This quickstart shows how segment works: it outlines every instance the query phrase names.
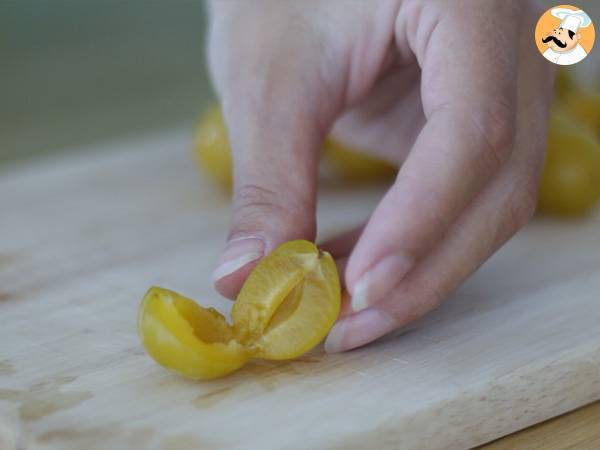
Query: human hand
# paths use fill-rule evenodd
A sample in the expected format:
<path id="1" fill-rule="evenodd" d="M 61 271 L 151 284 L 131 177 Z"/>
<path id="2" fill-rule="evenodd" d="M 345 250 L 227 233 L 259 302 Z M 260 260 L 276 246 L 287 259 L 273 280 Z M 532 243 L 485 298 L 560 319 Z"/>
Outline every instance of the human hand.
<path id="1" fill-rule="evenodd" d="M 234 162 L 233 214 L 228 242 L 213 276 L 218 291 L 232 299 L 258 260 L 285 240 L 314 239 L 318 160 L 323 139 L 331 129 L 337 139 L 402 165 L 396 180 L 363 228 L 348 233 L 322 245 L 338 260 L 348 292 L 342 314 L 325 343 L 326 351 L 341 351 L 363 345 L 430 312 L 531 218 L 535 207 L 538 182 L 544 155 L 547 114 L 551 100 L 553 70 L 537 53 L 532 35 L 539 12 L 530 2 L 510 0 L 419 1 L 415 0 L 279 2 L 281 1 L 215 1 L 211 3 L 210 64 L 229 130 Z"/>

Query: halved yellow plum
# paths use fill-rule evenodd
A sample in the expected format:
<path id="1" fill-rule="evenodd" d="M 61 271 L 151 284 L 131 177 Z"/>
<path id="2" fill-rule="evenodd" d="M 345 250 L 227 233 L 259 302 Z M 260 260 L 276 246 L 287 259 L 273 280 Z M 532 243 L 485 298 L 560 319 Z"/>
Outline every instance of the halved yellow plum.
<path id="1" fill-rule="evenodd" d="M 225 375 L 239 368 L 247 362 L 249 355 L 245 348 L 233 338 L 232 328 L 221 314 L 212 308 L 207 309 L 200 306 L 192 300 L 167 289 L 152 286 L 143 298 L 138 317 L 138 330 L 144 346 L 150 355 L 161 365 L 185 377 L 195 379 L 210 379 Z"/>
<path id="2" fill-rule="evenodd" d="M 233 327 L 228 324 L 224 316 L 212 308 L 203 308 L 191 300 L 172 291 L 158 287 L 152 287 L 143 298 L 139 311 L 138 328 L 143 344 L 151 356 L 160 364 L 188 378 L 209 379 L 225 375 L 241 367 L 252 357 L 277 360 L 298 357 L 317 345 L 326 335 L 338 316 L 340 308 L 341 292 L 336 265 L 329 254 L 318 250 L 312 242 L 298 240 L 282 244 L 256 266 L 244 284 L 232 310 Z"/>
<path id="3" fill-rule="evenodd" d="M 284 243 L 261 261 L 249 276 L 242 288 L 232 309 L 232 316 L 234 323 L 234 332 L 238 340 L 248 346 L 254 356 L 273 360 L 290 359 L 300 356 L 316 345 L 325 337 L 337 318 L 340 310 L 341 290 L 336 266 L 332 257 L 328 253 L 320 251 L 312 242 L 297 240 Z"/>

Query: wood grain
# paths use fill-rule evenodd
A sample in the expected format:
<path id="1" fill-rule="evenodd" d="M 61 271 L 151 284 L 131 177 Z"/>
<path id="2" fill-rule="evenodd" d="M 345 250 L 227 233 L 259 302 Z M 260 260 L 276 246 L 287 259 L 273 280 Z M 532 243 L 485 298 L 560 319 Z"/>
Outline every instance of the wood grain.
<path id="1" fill-rule="evenodd" d="M 596 402 L 591 405 L 534 426 L 491 443 L 480 447 L 481 450 L 561 450 L 567 449 L 588 450 L 595 450 L 600 449 L 600 402 Z"/>
<path id="2" fill-rule="evenodd" d="M 536 220 L 492 259 L 439 309 L 423 320 L 368 347 L 340 355 L 326 355 L 319 349 L 296 361 L 281 363 L 256 362 L 224 379 L 203 383 L 185 381 L 157 366 L 141 349 L 135 330 L 137 305 L 147 287 L 156 284 L 171 288 L 225 311 L 231 306 L 211 289 L 209 275 L 223 243 L 228 217 L 228 199 L 198 175 L 189 154 L 190 143 L 185 132 L 177 131 L 89 149 L 80 157 L 44 161 L 0 172 L 0 448 L 109 450 L 134 448 L 143 450 L 204 449 L 458 449 L 476 446 L 600 399 L 600 215 L 578 223 Z M 380 189 L 324 191 L 319 201 L 320 236 L 326 236 L 362 222 L 382 194 Z"/>

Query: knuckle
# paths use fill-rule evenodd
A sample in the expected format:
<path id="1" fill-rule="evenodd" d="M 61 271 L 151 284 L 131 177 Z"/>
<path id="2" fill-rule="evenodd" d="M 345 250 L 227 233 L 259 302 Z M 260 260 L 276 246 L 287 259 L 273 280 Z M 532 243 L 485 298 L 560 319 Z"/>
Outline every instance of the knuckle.
<path id="1" fill-rule="evenodd" d="M 514 145 L 515 135 L 515 114 L 511 105 L 503 100 L 498 100 L 486 105 L 486 110 L 482 113 L 471 115 L 469 119 L 476 140 L 484 150 L 482 154 L 483 164 L 492 169 L 496 170 L 505 164 L 510 157 Z"/>
<path id="2" fill-rule="evenodd" d="M 448 294 L 443 287 L 436 285 L 435 279 L 433 283 L 430 281 L 424 282 L 410 282 L 398 290 L 394 298 L 395 304 L 390 304 L 388 309 L 391 315 L 399 326 L 414 322 L 420 319 L 430 312 L 434 310 L 442 304 L 446 298 Z"/>
<path id="3" fill-rule="evenodd" d="M 406 251 L 411 258 L 415 259 L 428 248 L 430 242 L 444 238 L 453 220 L 453 214 L 449 211 L 447 199 L 439 189 L 422 187 L 419 191 L 396 197 L 395 210 L 409 212 L 414 223 L 426 224 L 426 226 L 412 226 L 403 230 L 403 239 L 406 244 Z M 419 183 L 414 174 L 406 173 L 398 176 L 393 188 L 400 192 L 406 192 L 403 188 L 409 185 L 415 185 Z"/>
<path id="4" fill-rule="evenodd" d="M 235 206 L 240 209 L 256 206 L 261 206 L 270 205 L 276 197 L 276 192 L 273 190 L 266 187 L 255 184 L 244 184 L 237 188 L 236 187 L 235 196 Z"/>
<path id="5" fill-rule="evenodd" d="M 297 197 L 291 200 L 279 190 L 255 184 L 245 184 L 236 189 L 234 197 L 233 220 L 237 232 L 244 231 L 250 231 L 254 228 L 258 227 L 262 228 L 266 225 L 286 228 L 292 227 L 301 234 L 310 236 L 314 233 L 315 225 L 306 219 L 314 216 L 314 207 L 311 202 Z"/>

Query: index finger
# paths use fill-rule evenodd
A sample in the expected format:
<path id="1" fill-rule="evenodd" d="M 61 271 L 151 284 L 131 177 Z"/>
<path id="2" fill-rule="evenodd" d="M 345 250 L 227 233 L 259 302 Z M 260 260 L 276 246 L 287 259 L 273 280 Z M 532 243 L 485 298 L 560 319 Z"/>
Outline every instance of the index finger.
<path id="1" fill-rule="evenodd" d="M 407 16 L 397 30 L 401 50 L 404 36 L 409 49 L 413 52 L 422 68 L 422 102 L 427 121 L 395 182 L 376 209 L 350 258 L 346 273 L 346 281 L 352 298 L 352 308 L 357 311 L 368 307 L 387 295 L 417 263 L 446 233 L 454 221 L 508 159 L 512 150 L 514 133 L 519 23 L 514 14 L 513 2 L 491 2 L 478 2 L 479 8 L 466 12 L 454 3 L 435 3 L 435 8 L 419 3 L 419 12 L 403 11 Z M 494 15 L 501 28 L 486 28 Z M 411 17 L 417 18 L 416 26 L 409 21 Z"/>

